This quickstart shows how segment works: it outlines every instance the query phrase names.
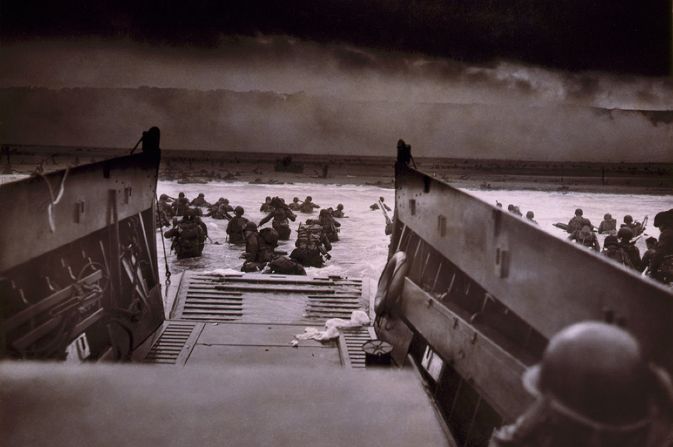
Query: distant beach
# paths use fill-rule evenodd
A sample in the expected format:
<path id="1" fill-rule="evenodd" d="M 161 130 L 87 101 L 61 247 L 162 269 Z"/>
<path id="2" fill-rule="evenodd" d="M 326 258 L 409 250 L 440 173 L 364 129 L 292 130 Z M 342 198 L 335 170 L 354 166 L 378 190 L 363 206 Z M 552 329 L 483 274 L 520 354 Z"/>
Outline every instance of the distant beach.
<path id="1" fill-rule="evenodd" d="M 556 162 L 502 160 L 419 158 L 414 161 L 425 172 L 461 188 L 489 190 L 524 190 L 669 195 L 673 189 L 673 163 L 630 163 Z M 191 150 L 163 150 L 160 171 L 160 179 L 185 183 L 207 183 L 211 181 L 232 181 L 256 184 L 281 184 L 304 183 L 369 185 L 394 188 L 394 157 L 321 155 L 311 154 L 289 154 L 241 152 L 222 152 Z M 48 146 L 2 145 L 0 172 L 7 178 L 15 178 L 32 173 L 40 166 L 46 172 L 101 160 L 129 153 L 129 149 L 87 148 Z"/>

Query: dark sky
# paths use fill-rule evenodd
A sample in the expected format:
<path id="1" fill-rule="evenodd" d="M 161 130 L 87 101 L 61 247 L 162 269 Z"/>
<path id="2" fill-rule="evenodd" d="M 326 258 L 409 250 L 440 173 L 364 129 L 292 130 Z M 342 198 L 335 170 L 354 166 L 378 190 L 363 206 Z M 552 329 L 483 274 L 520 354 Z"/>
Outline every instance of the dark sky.
<path id="1" fill-rule="evenodd" d="M 187 46 L 215 47 L 223 35 L 283 34 L 321 43 L 343 43 L 379 49 L 386 49 L 444 57 L 469 63 L 488 64 L 501 59 L 517 61 L 566 70 L 592 70 L 643 75 L 667 75 L 671 68 L 671 0 L 637 0 L 381 0 L 293 0 L 279 1 L 245 0 L 240 1 L 200 0 L 181 1 L 165 0 L 106 1 L 74 0 L 44 2 L 35 0 L 2 0 L 0 19 L 0 31 L 4 40 L 16 40 L 73 36 L 81 37 L 126 38 L 142 42 Z"/>

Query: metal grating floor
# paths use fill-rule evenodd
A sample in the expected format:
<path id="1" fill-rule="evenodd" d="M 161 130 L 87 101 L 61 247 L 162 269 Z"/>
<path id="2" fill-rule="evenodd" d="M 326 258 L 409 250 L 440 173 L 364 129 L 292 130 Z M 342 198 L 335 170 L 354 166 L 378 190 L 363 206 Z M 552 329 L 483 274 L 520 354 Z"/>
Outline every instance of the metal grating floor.
<path id="1" fill-rule="evenodd" d="M 194 333 L 196 324 L 169 321 L 160 336 L 154 343 L 152 347 L 143 360 L 146 363 L 153 363 L 173 365 L 177 363 L 179 358 L 188 344 L 187 343 Z"/>
<path id="2" fill-rule="evenodd" d="M 325 320 L 332 318 L 349 318 L 352 311 L 361 309 L 362 280 L 335 277 L 315 278 L 279 275 L 245 274 L 229 274 L 223 275 L 199 272 L 184 272 L 172 317 L 179 320 L 225 322 L 303 324 L 323 324 Z"/>
<path id="3" fill-rule="evenodd" d="M 353 368 L 365 368 L 365 353 L 362 349 L 362 345 L 369 340 L 377 338 L 372 327 L 362 327 L 356 329 L 348 330 L 344 330 L 340 336 L 339 343 L 341 348 L 345 366 Z"/>

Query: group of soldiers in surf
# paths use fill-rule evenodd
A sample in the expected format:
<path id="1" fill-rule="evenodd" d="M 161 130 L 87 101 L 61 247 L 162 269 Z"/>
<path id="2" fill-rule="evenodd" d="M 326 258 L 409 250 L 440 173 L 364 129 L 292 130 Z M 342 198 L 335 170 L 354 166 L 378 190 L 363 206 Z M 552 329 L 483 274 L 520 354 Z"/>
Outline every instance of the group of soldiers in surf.
<path id="1" fill-rule="evenodd" d="M 284 198 L 267 196 L 259 211 L 267 214 L 259 223 L 259 227 L 270 221 L 273 227 L 260 230 L 258 239 L 250 235 L 246 236 L 246 263 L 242 266 L 242 271 L 261 271 L 267 266 L 271 273 L 292 274 L 305 274 L 305 267 L 322 267 L 327 259 L 331 258 L 332 243 L 339 240 L 340 223 L 335 219 L 345 217 L 342 203 L 335 208 L 320 209 L 318 219 L 310 218 L 299 224 L 294 248 L 288 257 L 273 252 L 278 240 L 290 240 L 291 232 L 289 221 L 294 222 L 298 215 L 294 212 L 310 214 L 321 207 L 312 201 L 312 197 L 308 196 L 301 202 L 298 197 L 294 197 L 292 203 L 286 204 Z M 262 246 L 262 251 L 255 251 L 257 245 Z M 251 230 L 252 225 L 248 224 Z"/>
<path id="2" fill-rule="evenodd" d="M 246 245 L 242 256 L 245 260 L 241 270 L 247 272 L 263 271 L 268 267 L 269 272 L 285 274 L 306 274 L 304 267 L 322 267 L 326 259 L 330 259 L 331 244 L 339 239 L 338 235 L 341 224 L 335 219 L 345 217 L 343 204 L 337 205 L 336 209 L 330 208 L 321 210 L 317 219 L 309 219 L 299 225 L 295 248 L 288 257 L 282 252 L 276 252 L 279 241 L 289 240 L 292 232 L 289 221 L 296 221 L 297 215 L 293 212 L 311 213 L 320 208 L 309 195 L 302 203 L 295 197 L 289 205 L 280 197 L 267 197 L 259 210 L 267 215 L 257 224 L 244 217 L 245 209 L 240 206 L 233 207 L 226 198 L 221 198 L 214 204 L 208 203 L 202 193 L 189 202 L 182 191 L 176 199 L 163 194 L 159 197 L 157 209 L 157 223 L 159 227 L 172 226 L 163 236 L 172 239 L 171 249 L 176 251 L 178 259 L 190 258 L 201 256 L 208 234 L 207 227 L 201 219 L 203 215 L 216 219 L 225 219 L 229 221 L 226 230 L 229 243 L 236 245 Z M 259 228 L 271 220 L 271 227 Z"/>
<path id="3" fill-rule="evenodd" d="M 520 209 L 520 207 L 509 203 L 508 208 L 508 212 L 509 212 L 519 217 L 523 217 L 523 215 Z M 533 211 L 527 211 L 526 216 L 525 214 L 526 219 L 532 223 L 537 224 L 538 224 L 536 220 L 534 218 L 535 216 Z M 502 208 L 502 203 L 496 201 L 496 205 L 497 207 Z"/>
<path id="4" fill-rule="evenodd" d="M 583 210 L 578 208 L 575 212 L 575 216 L 571 218 L 567 225 L 555 224 L 569 233 L 568 239 L 583 246 L 599 252 L 604 256 L 665 284 L 673 283 L 673 209 L 661 212 L 655 216 L 653 225 L 659 229 L 661 233 L 659 239 L 651 236 L 645 239 L 647 249 L 642 256 L 639 249 L 635 243 L 644 236 L 647 225 L 647 215 L 642 222 L 635 221 L 631 215 L 625 215 L 622 224 L 617 229 L 617 221 L 609 213 L 605 215 L 598 227 L 594 227 L 589 219 L 583 216 Z M 602 234 L 606 235 L 601 249 L 597 234 Z"/>

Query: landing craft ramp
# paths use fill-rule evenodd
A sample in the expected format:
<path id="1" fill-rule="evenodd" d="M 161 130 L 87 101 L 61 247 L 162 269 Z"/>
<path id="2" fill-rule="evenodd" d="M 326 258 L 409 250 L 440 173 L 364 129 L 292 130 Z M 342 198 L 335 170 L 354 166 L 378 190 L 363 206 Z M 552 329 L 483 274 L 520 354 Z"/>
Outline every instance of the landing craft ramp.
<path id="1" fill-rule="evenodd" d="M 218 364 L 327 366 L 365 368 L 365 355 L 361 348 L 362 344 L 376 335 L 372 327 L 363 327 L 344 330 L 338 340 L 326 343 L 313 340 L 301 340 L 296 348 L 291 345 L 292 340 L 308 327 L 323 331 L 325 320 L 333 318 L 348 319 L 353 311 L 363 309 L 362 304 L 368 300 L 369 292 L 363 280 L 338 277 L 311 277 L 241 273 L 220 274 L 188 271 L 182 276 L 169 318 L 162 327 L 134 356 L 139 361 L 169 365 Z"/>
<path id="2" fill-rule="evenodd" d="M 322 329 L 328 318 L 348 318 L 353 310 L 361 309 L 369 294 L 366 283 L 350 278 L 187 272 L 183 273 L 168 320 L 134 354 L 135 365 L 50 366 L 48 375 L 41 364 L 0 364 L 0 402 L 12 402 L 10 412 L 0 422 L 0 432 L 9 445 L 34 445 L 48 442 L 52 446 L 88 445 L 105 446 L 187 445 L 220 446 L 282 445 L 324 447 L 336 445 L 401 447 L 410 445 L 455 446 L 414 369 L 366 368 L 361 344 L 375 336 L 371 326 L 343 331 L 338 339 L 325 343 L 303 339 L 296 348 L 289 343 L 307 327 Z"/>

